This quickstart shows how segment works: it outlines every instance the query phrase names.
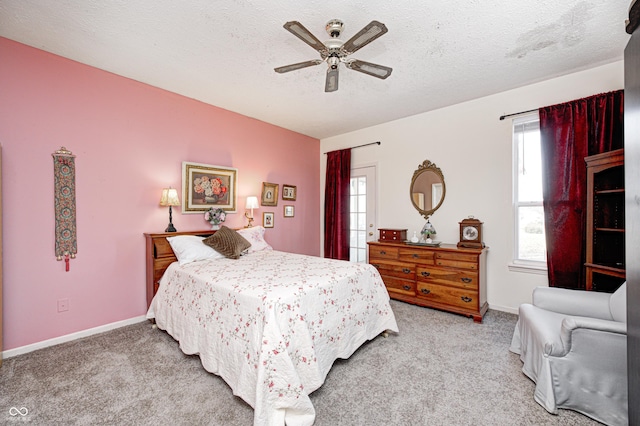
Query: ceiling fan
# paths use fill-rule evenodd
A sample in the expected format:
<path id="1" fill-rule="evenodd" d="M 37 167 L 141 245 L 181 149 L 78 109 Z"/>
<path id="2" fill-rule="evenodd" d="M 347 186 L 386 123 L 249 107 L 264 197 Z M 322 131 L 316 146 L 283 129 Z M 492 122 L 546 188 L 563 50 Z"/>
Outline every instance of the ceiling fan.
<path id="1" fill-rule="evenodd" d="M 338 90 L 339 63 L 343 63 L 349 69 L 364 73 L 384 80 L 392 73 L 392 68 L 355 59 L 349 59 L 348 56 L 388 32 L 386 25 L 374 20 L 344 43 L 339 38 L 344 26 L 343 22 L 338 19 L 332 19 L 327 23 L 325 28 L 331 38 L 323 43 L 300 23 L 296 21 L 291 21 L 284 24 L 284 28 L 312 47 L 320 53 L 321 58 L 275 68 L 277 73 L 284 73 L 320 64 L 326 62 L 328 66 L 325 84 L 325 92 L 333 92 Z"/>

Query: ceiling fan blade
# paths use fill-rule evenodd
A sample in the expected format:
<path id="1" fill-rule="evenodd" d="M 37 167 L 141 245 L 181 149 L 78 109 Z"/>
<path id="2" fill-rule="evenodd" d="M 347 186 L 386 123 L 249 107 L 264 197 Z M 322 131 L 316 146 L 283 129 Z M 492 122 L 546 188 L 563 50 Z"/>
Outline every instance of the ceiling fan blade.
<path id="1" fill-rule="evenodd" d="M 284 73 L 304 68 L 317 65 L 323 62 L 322 60 L 309 60 L 311 61 L 307 61 L 280 67 L 275 68 L 274 70 L 279 73 Z"/>
<path id="2" fill-rule="evenodd" d="M 328 51 L 325 45 L 320 41 L 308 30 L 298 21 L 289 21 L 283 25 L 283 27 L 300 39 L 322 54 L 327 54 Z"/>
<path id="3" fill-rule="evenodd" d="M 354 59 L 349 61 L 344 64 L 350 69 L 370 75 L 381 79 L 385 79 L 392 73 L 392 68 L 364 61 Z"/>
<path id="4" fill-rule="evenodd" d="M 386 33 L 388 30 L 384 24 L 374 20 L 366 26 L 342 45 L 341 50 L 350 55 Z"/>
<path id="5" fill-rule="evenodd" d="M 337 67 L 333 70 L 330 66 L 327 71 L 325 86 L 325 92 L 333 92 L 338 90 L 338 82 L 339 72 Z"/>

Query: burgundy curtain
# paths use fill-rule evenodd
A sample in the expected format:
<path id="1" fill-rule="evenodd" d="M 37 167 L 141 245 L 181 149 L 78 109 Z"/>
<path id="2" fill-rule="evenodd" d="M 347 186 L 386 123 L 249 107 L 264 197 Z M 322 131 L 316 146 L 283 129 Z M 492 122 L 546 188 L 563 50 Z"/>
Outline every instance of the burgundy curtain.
<path id="1" fill-rule="evenodd" d="M 325 206 L 324 257 L 349 261 L 349 239 L 350 191 L 351 148 L 327 153 L 326 181 L 325 186 Z"/>
<path id="2" fill-rule="evenodd" d="M 548 274 L 550 286 L 578 289 L 585 289 L 584 274 L 586 221 L 586 164 L 583 158 L 587 156 L 622 148 L 624 143 L 623 130 L 623 91 L 619 90 L 539 109 L 543 176 L 543 206 L 545 217 Z"/>

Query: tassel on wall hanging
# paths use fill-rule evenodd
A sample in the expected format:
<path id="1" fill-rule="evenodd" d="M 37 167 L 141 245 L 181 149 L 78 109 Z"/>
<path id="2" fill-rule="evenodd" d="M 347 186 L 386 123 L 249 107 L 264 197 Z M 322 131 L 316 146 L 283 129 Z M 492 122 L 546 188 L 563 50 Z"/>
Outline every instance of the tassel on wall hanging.
<path id="1" fill-rule="evenodd" d="M 76 214 L 75 183 L 75 155 L 64 147 L 62 147 L 52 154 L 54 162 L 54 191 L 55 213 L 55 254 L 58 261 L 65 260 L 65 270 L 69 272 L 69 260 L 75 258 L 77 253 Z"/>

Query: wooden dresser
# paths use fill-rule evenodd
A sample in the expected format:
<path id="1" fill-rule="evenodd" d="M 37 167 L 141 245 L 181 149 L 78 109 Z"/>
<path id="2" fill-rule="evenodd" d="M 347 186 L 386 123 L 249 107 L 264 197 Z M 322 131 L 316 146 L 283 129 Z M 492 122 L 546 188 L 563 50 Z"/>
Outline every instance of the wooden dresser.
<path id="1" fill-rule="evenodd" d="M 369 242 L 369 263 L 376 267 L 381 275 L 391 298 L 422 306 L 435 308 L 472 317 L 476 323 L 481 321 L 488 308 L 486 293 L 486 249 L 459 248 L 452 244 L 443 244 L 438 247 L 420 246 L 394 242 Z"/>

